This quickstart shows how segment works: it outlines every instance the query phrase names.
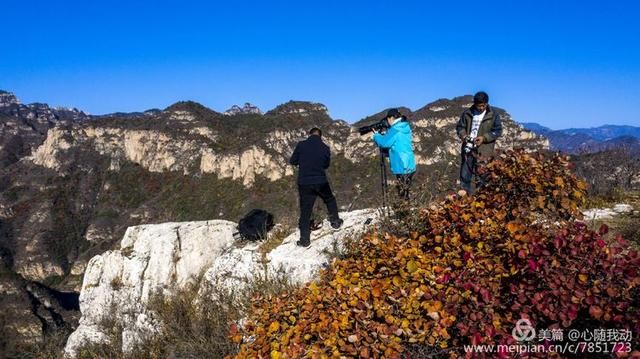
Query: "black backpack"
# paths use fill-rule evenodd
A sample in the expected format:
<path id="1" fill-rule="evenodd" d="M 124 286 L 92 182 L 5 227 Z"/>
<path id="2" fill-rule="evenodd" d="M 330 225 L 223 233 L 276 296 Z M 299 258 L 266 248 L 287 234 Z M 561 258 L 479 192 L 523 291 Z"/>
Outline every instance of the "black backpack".
<path id="1" fill-rule="evenodd" d="M 272 214 L 262 209 L 253 209 L 239 221 L 238 230 L 242 239 L 251 241 L 255 241 L 265 239 L 268 231 L 270 231 L 274 226 L 274 219 Z"/>

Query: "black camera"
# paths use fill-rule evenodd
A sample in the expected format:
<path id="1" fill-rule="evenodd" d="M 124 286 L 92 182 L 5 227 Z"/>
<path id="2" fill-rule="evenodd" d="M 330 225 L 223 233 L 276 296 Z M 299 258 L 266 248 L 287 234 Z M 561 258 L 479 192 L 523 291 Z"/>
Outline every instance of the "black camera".
<path id="1" fill-rule="evenodd" d="M 385 118 L 378 122 L 373 124 L 361 127 L 358 130 L 361 136 L 371 132 L 374 131 L 383 132 L 387 130 L 390 126 L 388 120 Z"/>
<path id="2" fill-rule="evenodd" d="M 476 151 L 477 151 L 477 147 L 474 140 L 472 139 L 468 136 L 467 135 L 464 139 L 463 146 L 463 152 L 466 154 Z"/>

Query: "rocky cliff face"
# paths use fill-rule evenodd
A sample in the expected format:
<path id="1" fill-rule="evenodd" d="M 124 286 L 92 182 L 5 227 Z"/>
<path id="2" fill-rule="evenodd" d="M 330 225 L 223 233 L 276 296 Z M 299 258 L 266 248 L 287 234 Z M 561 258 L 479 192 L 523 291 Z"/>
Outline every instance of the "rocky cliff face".
<path id="1" fill-rule="evenodd" d="M 221 178 L 229 178 L 240 181 L 249 188 L 259 175 L 274 181 L 293 174 L 293 168 L 287 165 L 287 159 L 296 142 L 304 138 L 305 128 L 297 128 L 286 123 L 275 124 L 273 128 L 256 129 L 249 142 L 234 141 L 239 131 L 233 128 L 233 124 L 220 124 L 224 119 L 202 117 L 195 109 L 184 108 L 165 111 L 152 120 L 158 123 L 140 128 L 125 128 L 115 125 L 107 120 L 51 129 L 45 142 L 36 150 L 31 158 L 34 163 L 52 169 L 60 171 L 70 159 L 67 153 L 72 147 L 95 151 L 111 160 L 110 168 L 118 170 L 118 163 L 125 161 L 133 162 L 152 172 L 212 173 Z M 447 102 L 441 101 L 410 114 L 414 127 L 414 143 L 418 164 L 431 165 L 438 162 L 449 161 L 458 155 L 460 145 L 454 130 L 460 112 L 471 104 L 470 99 L 462 97 Z M 368 137 L 358 135 L 356 129 L 341 121 L 332 121 L 327 115 L 326 106 L 315 103 L 304 103 L 291 101 L 268 112 L 267 117 L 288 116 L 305 117 L 315 113 L 318 117 L 307 125 L 322 124 L 329 128 L 324 137 L 334 154 L 342 155 L 354 164 L 377 153 Z M 504 123 L 504 133 L 497 143 L 498 148 L 506 149 L 524 147 L 535 150 L 548 148 L 548 141 L 543 137 L 524 129 L 511 119 L 510 115 L 501 110 Z M 250 116 L 247 122 L 258 119 Z"/>
<path id="2" fill-rule="evenodd" d="M 296 247 L 295 242 L 300 236 L 297 232 L 284 239 L 280 245 L 268 252 L 259 248 L 267 242 L 239 244 L 233 239 L 233 233 L 237 231 L 237 224 L 226 221 L 213 221 L 169 223 L 131 227 L 127 230 L 118 250 L 108 251 L 91 259 L 87 267 L 80 296 L 80 306 L 82 313 L 79 326 L 69 338 L 65 350 L 67 356 L 74 357 L 79 347 L 88 343 L 101 343 L 109 340 L 107 325 L 113 325 L 113 319 L 117 318 L 122 326 L 122 350 L 127 351 L 144 335 L 151 334 L 163 324 L 154 321 L 147 305 L 153 294 L 169 294 L 189 283 L 193 283 L 203 274 L 202 293 L 214 294 L 223 289 L 238 289 L 254 280 L 258 276 L 285 276 L 295 283 L 303 283 L 311 280 L 322 267 L 328 263 L 327 251 L 340 244 L 344 238 L 357 235 L 367 228 L 364 223 L 368 218 L 375 219 L 377 214 L 369 209 L 340 214 L 346 220 L 341 230 L 331 230 L 328 221 L 320 231 L 313 233 L 311 248 Z"/>
<path id="3" fill-rule="evenodd" d="M 13 288 L 20 293 L 11 297 L 11 306 L 21 307 L 23 328 L 42 322 L 32 307 L 18 298 L 28 297 L 27 283 L 39 284 L 56 291 L 70 293 L 79 291 L 85 267 L 92 257 L 115 248 L 128 227 L 148 223 L 221 219 L 236 221 L 252 208 L 264 208 L 274 213 L 280 222 L 295 224 L 297 203 L 294 168 L 287 164 L 292 149 L 311 127 L 320 126 L 333 155 L 329 176 L 342 211 L 379 206 L 379 178 L 378 153 L 368 137 L 358 136 L 357 126 L 380 120 L 377 114 L 352 125 L 331 119 L 325 105 L 292 100 L 262 115 L 255 113 L 226 116 L 193 102 L 180 102 L 166 108 L 142 113 L 90 116 L 73 109 L 55 109 L 41 104 L 23 105 L 12 94 L 0 93 L 0 187 L 0 254 L 7 276 L 0 276 L 0 288 Z M 416 183 L 434 191 L 441 183 L 454 188 L 457 169 L 459 142 L 454 133 L 455 122 L 461 111 L 472 103 L 470 96 L 448 100 L 439 100 L 416 111 L 404 109 L 414 128 L 414 143 L 419 169 Z M 545 138 L 523 129 L 504 112 L 505 135 L 497 143 L 500 148 L 523 147 L 532 150 L 547 148 L 548 143 Z M 74 316 L 61 312 L 64 324 L 74 326 Z M 45 320 L 41 327 L 56 327 L 55 320 L 40 315 Z M 27 341 L 35 337 L 24 334 Z M 21 322 L 12 316 L 11 322 Z"/>

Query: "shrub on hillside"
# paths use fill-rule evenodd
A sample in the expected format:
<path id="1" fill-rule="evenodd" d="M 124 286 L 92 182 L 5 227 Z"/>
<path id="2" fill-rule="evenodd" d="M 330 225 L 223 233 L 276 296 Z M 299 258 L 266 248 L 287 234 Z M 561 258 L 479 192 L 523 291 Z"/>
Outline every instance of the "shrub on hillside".
<path id="1" fill-rule="evenodd" d="M 577 220 L 580 215 L 578 208 L 584 201 L 586 186 L 571 173 L 566 158 L 557 155 L 550 157 L 516 151 L 501 155 L 480 170 L 487 183 L 475 196 L 449 196 L 438 204 L 420 210 L 422 227 L 406 236 L 372 232 L 363 237 L 351 257 L 337 260 L 322 275 L 320 280 L 295 291 L 257 297 L 248 320 L 242 328 L 232 326 L 230 336 L 241 345 L 238 357 L 325 357 L 329 356 L 400 357 L 407 346 L 421 345 L 455 357 L 465 356 L 463 344 L 515 344 L 511 332 L 518 320 L 527 318 L 537 329 L 570 328 L 629 329 L 633 334 L 635 347 L 640 333 L 640 278 L 638 274 L 639 256 L 620 236 L 610 236 L 605 225 L 596 233 Z"/>

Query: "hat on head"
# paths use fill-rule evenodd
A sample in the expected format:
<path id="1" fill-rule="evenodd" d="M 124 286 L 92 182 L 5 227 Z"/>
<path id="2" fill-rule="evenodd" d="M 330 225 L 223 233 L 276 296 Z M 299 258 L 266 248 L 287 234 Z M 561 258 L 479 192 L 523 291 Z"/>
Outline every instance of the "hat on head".
<path id="1" fill-rule="evenodd" d="M 398 109 L 393 108 L 393 109 L 388 110 L 388 111 L 385 118 L 393 117 L 396 118 L 401 118 L 402 116 Z"/>
<path id="2" fill-rule="evenodd" d="M 488 104 L 489 100 L 489 97 L 487 93 L 483 91 L 479 91 L 481 92 L 478 92 L 474 95 L 473 100 L 474 104 L 476 104 L 483 103 Z"/>

